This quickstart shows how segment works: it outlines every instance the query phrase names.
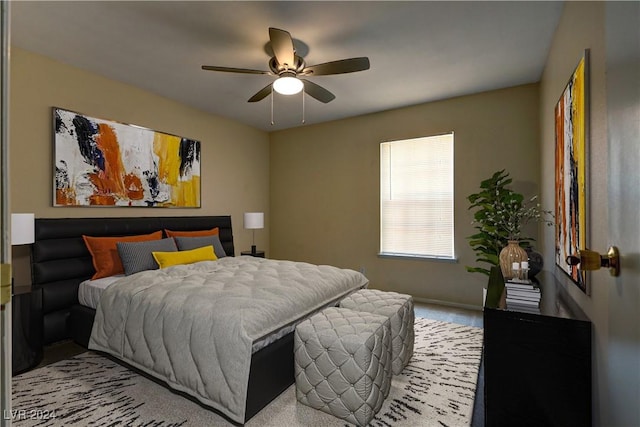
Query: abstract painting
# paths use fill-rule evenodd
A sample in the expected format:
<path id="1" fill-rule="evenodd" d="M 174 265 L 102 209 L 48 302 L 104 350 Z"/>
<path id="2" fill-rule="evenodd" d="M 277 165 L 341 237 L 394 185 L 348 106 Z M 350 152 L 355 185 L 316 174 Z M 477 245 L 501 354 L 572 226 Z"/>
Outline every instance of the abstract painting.
<path id="1" fill-rule="evenodd" d="M 588 51 L 586 49 L 563 92 L 555 108 L 555 195 L 556 209 L 555 214 L 556 226 L 555 247 L 556 265 L 569 276 L 572 280 L 583 292 L 588 293 L 585 273 L 576 266 L 569 265 L 566 261 L 568 255 L 577 255 L 578 249 L 587 249 L 586 196 L 586 179 L 588 120 Z"/>
<path id="2" fill-rule="evenodd" d="M 55 161 L 54 206 L 118 206 L 200 208 L 200 142 L 136 126 L 96 118 L 54 107 L 54 157 Z"/>

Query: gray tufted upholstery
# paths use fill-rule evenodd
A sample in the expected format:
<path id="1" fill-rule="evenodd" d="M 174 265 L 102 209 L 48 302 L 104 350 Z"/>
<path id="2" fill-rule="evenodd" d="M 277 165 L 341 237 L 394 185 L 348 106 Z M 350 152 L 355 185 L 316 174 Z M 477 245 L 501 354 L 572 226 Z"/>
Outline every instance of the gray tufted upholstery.
<path id="1" fill-rule="evenodd" d="M 361 426 L 368 425 L 382 405 L 389 392 L 391 383 L 391 338 L 388 319 L 379 315 L 335 307 L 330 307 L 300 323 L 296 328 L 294 340 L 296 393 L 301 403 Z"/>
<path id="2" fill-rule="evenodd" d="M 413 301 L 411 296 L 394 292 L 388 292 L 371 289 L 362 289 L 343 299 L 340 303 L 340 307 L 387 316 L 390 320 L 392 339 L 392 368 L 393 374 L 400 374 L 413 355 L 414 341 L 414 322 L 415 318 Z"/>

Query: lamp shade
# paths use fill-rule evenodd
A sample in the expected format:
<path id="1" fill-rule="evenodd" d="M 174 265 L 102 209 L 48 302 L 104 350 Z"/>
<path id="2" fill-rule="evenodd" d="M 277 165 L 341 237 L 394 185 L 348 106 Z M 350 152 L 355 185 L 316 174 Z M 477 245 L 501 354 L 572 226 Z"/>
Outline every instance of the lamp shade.
<path id="1" fill-rule="evenodd" d="M 34 225 L 35 221 L 33 213 L 20 213 L 18 214 L 11 214 L 11 245 L 21 245 L 34 243 L 35 237 Z"/>
<path id="2" fill-rule="evenodd" d="M 244 215 L 244 229 L 260 229 L 264 228 L 264 213 L 260 212 L 245 212 Z"/>

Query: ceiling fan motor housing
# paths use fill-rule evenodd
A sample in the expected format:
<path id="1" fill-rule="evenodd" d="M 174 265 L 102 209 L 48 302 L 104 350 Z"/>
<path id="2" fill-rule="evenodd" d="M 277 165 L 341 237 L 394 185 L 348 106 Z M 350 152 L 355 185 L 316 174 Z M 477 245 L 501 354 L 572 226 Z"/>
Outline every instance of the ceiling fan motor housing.
<path id="1" fill-rule="evenodd" d="M 295 67 L 291 67 L 287 64 L 279 64 L 275 56 L 270 59 L 269 63 L 269 67 L 273 73 L 277 75 L 281 75 L 285 72 L 293 72 L 294 76 L 299 73 L 304 69 L 306 65 L 304 60 L 302 57 L 295 55 Z"/>

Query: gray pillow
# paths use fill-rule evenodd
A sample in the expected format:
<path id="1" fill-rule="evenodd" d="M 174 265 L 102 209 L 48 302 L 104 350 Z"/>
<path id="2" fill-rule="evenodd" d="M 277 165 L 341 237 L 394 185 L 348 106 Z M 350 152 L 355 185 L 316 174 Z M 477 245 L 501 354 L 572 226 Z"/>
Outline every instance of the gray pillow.
<path id="1" fill-rule="evenodd" d="M 226 257 L 226 253 L 220 240 L 218 235 L 212 235 L 210 236 L 186 237 L 174 237 L 179 251 L 181 251 L 194 249 L 206 246 L 213 246 L 215 254 L 217 258 L 221 258 Z"/>
<path id="2" fill-rule="evenodd" d="M 173 252 L 177 251 L 176 244 L 172 238 L 166 238 L 164 239 L 138 242 L 118 242 L 117 247 L 118 251 L 126 276 L 142 271 L 158 269 L 159 267 L 157 263 L 153 257 L 152 252 Z"/>

